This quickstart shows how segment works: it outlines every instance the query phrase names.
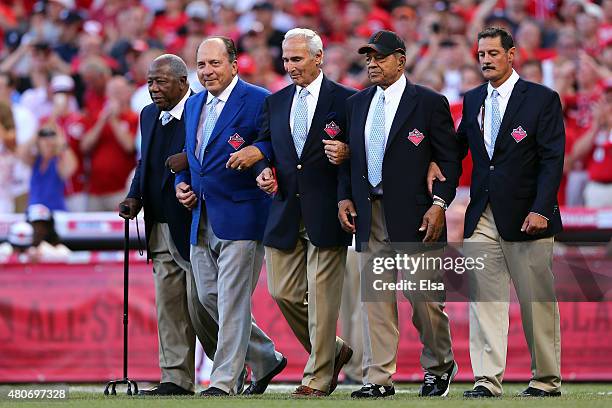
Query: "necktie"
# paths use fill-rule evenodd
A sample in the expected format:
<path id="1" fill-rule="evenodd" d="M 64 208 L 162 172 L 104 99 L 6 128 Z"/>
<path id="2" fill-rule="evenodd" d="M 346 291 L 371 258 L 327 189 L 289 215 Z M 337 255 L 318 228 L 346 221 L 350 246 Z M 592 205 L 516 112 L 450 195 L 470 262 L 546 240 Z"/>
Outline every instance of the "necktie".
<path id="1" fill-rule="evenodd" d="M 294 120 L 292 137 L 293 137 L 295 148 L 298 156 L 300 158 L 307 138 L 308 114 L 308 108 L 306 98 L 309 94 L 309 92 L 306 88 L 302 88 L 299 93 L 294 113 Z"/>
<path id="2" fill-rule="evenodd" d="M 216 107 L 219 101 L 218 97 L 214 97 L 208 104 L 207 109 L 207 113 L 203 128 L 202 139 L 198 155 L 200 164 L 203 162 L 203 158 L 206 147 L 211 136 L 217 120 L 217 116 Z"/>
<path id="3" fill-rule="evenodd" d="M 162 126 L 164 126 L 171 121 L 173 117 L 171 115 L 169 111 L 165 111 L 162 113 L 161 122 Z"/>
<path id="4" fill-rule="evenodd" d="M 373 113 L 373 118 L 369 138 L 369 147 L 367 152 L 368 172 L 368 179 L 371 185 L 375 188 L 382 180 L 382 166 L 385 149 L 385 97 L 383 92 L 381 92 Z"/>
<path id="5" fill-rule="evenodd" d="M 492 99 L 492 111 L 491 134 L 491 139 L 490 148 L 488 153 L 490 158 L 492 158 L 494 150 L 496 140 L 501 124 L 501 117 L 499 109 L 499 103 L 497 98 L 499 94 L 497 90 L 493 90 L 491 95 Z"/>

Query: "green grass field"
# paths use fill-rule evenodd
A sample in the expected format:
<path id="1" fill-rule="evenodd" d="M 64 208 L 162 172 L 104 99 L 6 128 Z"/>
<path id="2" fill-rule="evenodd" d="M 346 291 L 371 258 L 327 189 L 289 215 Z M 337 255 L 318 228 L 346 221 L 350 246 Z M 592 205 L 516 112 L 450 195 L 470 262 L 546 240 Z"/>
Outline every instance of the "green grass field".
<path id="1" fill-rule="evenodd" d="M 563 397 L 546 399 L 526 399 L 513 396 L 526 387 L 526 384 L 509 384 L 505 386 L 505 397 L 488 400 L 464 400 L 461 393 L 472 385 L 465 383 L 453 383 L 449 397 L 442 399 L 424 399 L 417 396 L 418 384 L 404 384 L 396 385 L 397 394 L 391 399 L 362 401 L 350 399 L 350 392 L 355 386 L 340 386 L 332 396 L 325 399 L 295 400 L 288 395 L 296 387 L 293 385 L 272 385 L 265 395 L 257 397 L 233 397 L 209 399 L 197 397 L 170 398 L 128 397 L 125 393 L 125 388 L 118 388 L 118 395 L 105 397 L 102 393 L 104 385 L 71 386 L 68 400 L 10 400 L 6 398 L 7 391 L 13 388 L 28 388 L 34 385 L 0 385 L 0 407 L 81 407 L 92 408 L 118 406 L 127 407 L 240 407 L 256 408 L 295 407 L 331 407 L 335 408 L 354 407 L 378 407 L 382 408 L 403 407 L 519 407 L 569 407 L 608 408 L 612 406 L 612 383 L 594 384 L 563 384 Z"/>

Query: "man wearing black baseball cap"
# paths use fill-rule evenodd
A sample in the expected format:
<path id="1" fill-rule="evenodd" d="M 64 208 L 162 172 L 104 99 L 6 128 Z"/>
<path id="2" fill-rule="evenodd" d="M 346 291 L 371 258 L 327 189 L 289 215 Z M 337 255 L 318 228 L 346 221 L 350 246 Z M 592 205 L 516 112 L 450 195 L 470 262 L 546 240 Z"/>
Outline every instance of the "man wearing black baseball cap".
<path id="1" fill-rule="evenodd" d="M 373 85 L 347 99 L 347 118 L 351 155 L 350 163 L 341 168 L 342 173 L 338 201 L 340 222 L 345 230 L 356 234 L 356 250 L 362 253 L 358 263 L 361 271 L 364 342 L 364 386 L 351 394 L 355 398 L 386 397 L 395 394 L 392 378 L 396 368 L 399 333 L 395 287 L 387 285 L 385 290 L 381 283 L 396 283 L 399 270 L 403 273 L 401 282 L 411 280 L 417 289 L 402 288 L 413 307 L 413 322 L 419 333 L 423 348 L 420 360 L 425 372 L 424 381 L 420 391 L 420 396 L 447 396 L 449 385 L 457 370 L 452 351 L 448 317 L 444 312 L 444 285 L 434 296 L 419 290 L 421 280 L 414 281 L 414 277 L 423 277 L 432 284 L 441 285 L 440 271 L 434 268 L 425 269 L 422 265 L 409 271 L 396 265 L 381 271 L 375 267 L 377 259 L 391 260 L 397 256 L 427 257 L 440 256 L 446 239 L 445 210 L 454 197 L 460 171 L 459 152 L 448 102 L 444 97 L 427 88 L 410 83 L 404 74 L 406 60 L 404 43 L 398 35 L 389 31 L 378 31 L 358 51 L 366 56 L 368 76 Z M 428 195 L 426 177 L 430 163 L 434 160 L 445 168 L 446 182 L 433 184 L 433 198 Z"/>

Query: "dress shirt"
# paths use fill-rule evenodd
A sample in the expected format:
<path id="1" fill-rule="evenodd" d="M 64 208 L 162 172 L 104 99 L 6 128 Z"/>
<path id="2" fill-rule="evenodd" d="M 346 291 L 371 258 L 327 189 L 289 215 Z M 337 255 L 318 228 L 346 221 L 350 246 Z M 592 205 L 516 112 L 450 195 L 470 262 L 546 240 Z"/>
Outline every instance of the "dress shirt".
<path id="1" fill-rule="evenodd" d="M 310 130 L 310 127 L 313 119 L 317 104 L 321 86 L 323 78 L 323 74 L 321 70 L 316 79 L 307 86 L 306 87 L 309 93 L 306 98 L 307 105 L 308 109 L 308 114 L 307 135 Z M 295 109 L 296 105 L 300 92 L 303 87 L 297 85 L 293 98 L 291 108 L 289 122 L 290 127 L 292 134 L 294 125 Z"/>

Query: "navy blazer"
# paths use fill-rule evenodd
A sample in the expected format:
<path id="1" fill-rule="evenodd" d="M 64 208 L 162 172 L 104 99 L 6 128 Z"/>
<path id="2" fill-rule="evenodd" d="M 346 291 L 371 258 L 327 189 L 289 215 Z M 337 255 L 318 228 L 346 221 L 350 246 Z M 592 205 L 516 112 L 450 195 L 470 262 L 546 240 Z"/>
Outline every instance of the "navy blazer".
<path id="1" fill-rule="evenodd" d="M 197 205 L 192 211 L 191 244 L 196 245 L 203 200 L 214 233 L 218 238 L 228 240 L 262 240 L 271 200 L 266 193 L 258 188 L 252 171 L 239 172 L 225 167 L 231 153 L 252 144 L 256 138 L 260 129 L 260 116 L 265 97 L 270 93 L 266 90 L 238 79 L 217 121 L 205 150 L 202 166 L 195 154 L 199 120 L 209 92 L 203 91 L 189 98 L 185 106 L 185 117 L 186 137 L 185 146 L 190 168 L 176 175 L 176 184 L 183 181 L 190 185 L 198 198 Z"/>
<path id="2" fill-rule="evenodd" d="M 147 162 L 152 159 L 149 153 L 151 142 L 159 119 L 160 111 L 155 104 L 151 103 L 142 110 L 140 116 L 141 142 L 141 158 L 138 162 L 128 195 L 129 198 L 135 198 L 141 200 L 144 209 L 145 233 L 147 248 L 147 255 L 149 259 L 148 245 L 153 222 L 147 209 L 148 204 L 145 197 L 150 197 L 161 203 L 167 220 L 172 238 L 177 249 L 185 260 L 189 260 L 189 238 L 188 233 L 191 220 L 191 213 L 176 200 L 174 185 L 174 175 L 166 168 L 164 175 L 159 184 L 159 190 L 150 192 L 146 191 L 147 185 Z M 184 147 L 184 113 L 182 118 L 176 125 L 177 137 L 172 138 L 172 143 L 164 154 L 163 161 L 169 156 L 181 152 Z"/>
<path id="3" fill-rule="evenodd" d="M 466 239 L 472 235 L 485 208 L 490 203 L 496 226 L 502 238 L 508 241 L 523 241 L 549 237 L 561 231 L 562 227 L 557 200 L 557 194 L 562 176 L 565 144 L 565 134 L 562 110 L 559 95 L 554 91 L 544 86 L 519 79 L 512 92 L 497 137 L 492 158 L 487 154 L 478 117 L 487 95 L 487 82 L 464 95 L 462 120 L 458 129 L 457 137 L 461 145 L 463 158 L 467 153 L 468 146 L 472 154 L 473 166 L 470 195 L 471 199 L 466 211 L 464 233 Z M 543 234 L 529 235 L 521 231 L 521 227 L 529 212 L 535 212 L 549 218 L 548 228 Z"/>
<path id="4" fill-rule="evenodd" d="M 432 192 L 450 204 L 455 196 L 460 171 L 459 146 L 456 139 L 448 102 L 445 97 L 429 89 L 407 81 L 406 87 L 402 96 L 390 130 L 382 165 L 383 203 L 388 234 L 391 243 L 420 243 L 426 234 L 419 231 L 423 216 L 433 203 L 428 193 L 426 178 L 430 162 L 437 161 L 447 180 L 443 183 L 435 181 Z M 351 199 L 356 207 L 356 248 L 358 252 L 369 241 L 371 222 L 371 201 L 368 177 L 365 144 L 365 126 L 371 101 L 376 92 L 376 87 L 372 86 L 348 98 L 347 119 L 349 126 L 349 138 L 351 153 L 350 165 L 341 165 L 341 180 L 338 200 Z M 438 241 L 446 242 L 446 228 Z"/>
<path id="5" fill-rule="evenodd" d="M 313 118 L 301 157 L 298 159 L 290 127 L 290 113 L 296 86 L 291 85 L 266 98 L 263 115 L 261 132 L 255 144 L 265 153 L 265 142 L 271 143 L 272 152 L 267 153 L 267 159 L 257 164 L 256 169 L 261 170 L 270 164 L 275 167 L 278 186 L 278 190 L 274 195 L 264 237 L 264 245 L 282 249 L 295 249 L 301 220 L 304 224 L 309 238 L 316 247 L 333 247 L 350 245 L 351 236 L 343 231 L 337 219 L 338 166 L 331 164 L 325 155 L 323 139 L 346 141 L 346 99 L 356 92 L 330 80 L 323 76 L 320 92 Z"/>

